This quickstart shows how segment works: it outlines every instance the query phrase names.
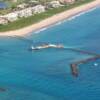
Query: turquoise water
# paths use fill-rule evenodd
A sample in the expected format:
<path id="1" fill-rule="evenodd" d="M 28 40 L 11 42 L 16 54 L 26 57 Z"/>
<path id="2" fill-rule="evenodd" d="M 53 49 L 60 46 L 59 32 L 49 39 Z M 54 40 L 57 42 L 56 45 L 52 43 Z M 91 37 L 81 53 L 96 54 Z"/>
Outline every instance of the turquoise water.
<path id="1" fill-rule="evenodd" d="M 68 50 L 59 49 L 49 49 L 38 51 L 32 52 L 28 50 L 29 48 L 32 44 L 36 45 L 42 43 L 59 43 L 63 44 L 68 47 L 74 48 L 100 53 L 100 19 L 99 21 L 100 15 L 100 8 L 97 8 L 97 9 L 77 17 L 76 18 L 69 21 L 65 21 L 60 24 L 52 26 L 46 29 L 39 32 L 33 32 L 29 35 L 25 37 L 26 39 L 19 37 L 0 37 L 0 87 L 6 89 L 6 91 L 2 92 L 0 92 L 0 100 L 100 100 L 100 77 L 99 79 L 100 74 L 100 60 L 94 62 L 90 62 L 79 66 L 79 75 L 77 78 L 72 76 L 71 73 L 69 64 L 74 61 L 82 60 L 91 56 Z M 95 62 L 99 64 L 98 66 L 94 66 Z"/>

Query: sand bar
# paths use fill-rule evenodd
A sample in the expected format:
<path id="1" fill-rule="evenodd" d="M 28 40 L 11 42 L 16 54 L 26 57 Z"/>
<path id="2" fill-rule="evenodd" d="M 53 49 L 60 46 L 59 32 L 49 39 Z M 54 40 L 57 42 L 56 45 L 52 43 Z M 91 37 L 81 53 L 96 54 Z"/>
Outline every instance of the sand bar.
<path id="1" fill-rule="evenodd" d="M 16 30 L 4 32 L 0 32 L 0 36 L 10 36 L 17 35 L 21 36 L 29 33 L 33 31 L 35 31 L 39 29 L 41 29 L 48 26 L 56 23 L 63 20 L 73 16 L 81 12 L 84 12 L 93 8 L 100 5 L 100 0 L 96 0 L 91 2 L 90 3 L 79 6 L 71 9 L 63 12 L 55 15 L 46 19 L 43 20 L 35 24 L 28 26 L 27 27 Z"/>

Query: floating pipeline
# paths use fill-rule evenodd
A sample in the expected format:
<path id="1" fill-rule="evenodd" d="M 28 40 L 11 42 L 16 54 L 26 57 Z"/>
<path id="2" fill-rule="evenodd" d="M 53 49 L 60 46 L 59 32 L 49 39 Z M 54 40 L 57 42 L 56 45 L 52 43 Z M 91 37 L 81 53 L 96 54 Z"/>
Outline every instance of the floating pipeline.
<path id="1" fill-rule="evenodd" d="M 71 70 L 72 74 L 72 75 L 77 77 L 79 73 L 78 69 L 78 65 L 87 63 L 91 61 L 94 61 L 100 59 L 100 55 L 96 56 L 82 60 L 75 62 L 71 64 L 70 65 Z"/>

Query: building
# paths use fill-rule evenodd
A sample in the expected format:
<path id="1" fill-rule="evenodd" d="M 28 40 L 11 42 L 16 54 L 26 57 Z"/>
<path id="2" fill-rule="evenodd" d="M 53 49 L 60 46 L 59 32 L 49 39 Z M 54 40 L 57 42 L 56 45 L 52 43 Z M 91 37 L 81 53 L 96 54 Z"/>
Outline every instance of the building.
<path id="1" fill-rule="evenodd" d="M 4 25 L 8 23 L 8 20 L 5 18 L 1 16 L 0 17 L 0 25 Z"/>
<path id="2" fill-rule="evenodd" d="M 17 11 L 4 15 L 3 18 L 0 19 L 0 23 L 6 23 L 6 19 L 5 21 L 6 18 L 8 22 L 12 22 L 18 20 L 20 18 L 25 17 L 25 18 L 33 15 L 39 13 L 45 12 L 45 7 L 41 5 L 37 5 L 37 6 L 26 8 L 22 10 Z"/>
<path id="3" fill-rule="evenodd" d="M 16 3 L 18 0 L 9 0 Z"/>
<path id="4" fill-rule="evenodd" d="M 59 0 L 59 2 L 63 3 L 72 4 L 77 0 Z"/>
<path id="5" fill-rule="evenodd" d="M 47 4 L 47 8 L 57 8 L 61 6 L 62 6 L 59 1 L 52 1 Z"/>
<path id="6" fill-rule="evenodd" d="M 23 17 L 27 17 L 32 16 L 32 8 L 31 7 L 29 8 L 24 9 L 16 12 L 18 12 L 18 17 L 22 18 Z"/>
<path id="7" fill-rule="evenodd" d="M 25 3 L 18 5 L 17 8 L 23 9 L 27 7 L 29 5 Z"/>
<path id="8" fill-rule="evenodd" d="M 16 12 L 18 12 L 18 17 L 22 18 L 23 17 L 28 17 L 38 13 L 41 13 L 45 11 L 45 7 L 41 5 L 36 5 L 38 6 L 30 7 Z"/>
<path id="9" fill-rule="evenodd" d="M 37 6 L 32 7 L 32 13 L 35 14 L 45 12 L 45 7 L 41 5 L 37 5 Z"/>
<path id="10" fill-rule="evenodd" d="M 18 13 L 17 12 L 13 12 L 11 13 L 10 13 L 6 15 L 4 15 L 4 19 L 5 18 L 10 22 L 16 21 L 18 18 Z"/>

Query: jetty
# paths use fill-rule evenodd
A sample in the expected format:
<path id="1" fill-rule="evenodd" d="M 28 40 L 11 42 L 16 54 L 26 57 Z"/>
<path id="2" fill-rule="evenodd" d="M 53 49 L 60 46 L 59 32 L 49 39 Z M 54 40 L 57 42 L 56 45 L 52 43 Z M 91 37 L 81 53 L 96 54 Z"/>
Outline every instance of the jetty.
<path id="1" fill-rule="evenodd" d="M 71 70 L 72 75 L 76 77 L 77 77 L 79 73 L 78 69 L 78 65 L 73 63 L 74 64 L 70 64 Z"/>
<path id="2" fill-rule="evenodd" d="M 71 72 L 73 76 L 77 77 L 79 74 L 78 66 L 81 64 L 83 64 L 87 63 L 91 61 L 96 61 L 94 60 L 100 59 L 100 54 L 99 54 L 92 52 L 88 51 L 75 48 L 66 47 L 66 46 L 60 44 L 56 44 L 44 43 L 44 44 L 36 46 L 31 46 L 29 50 L 34 51 L 34 50 L 38 50 L 50 48 L 58 48 L 64 50 L 68 50 L 79 53 L 87 55 L 91 55 L 92 57 L 81 60 L 74 62 L 73 62 L 70 64 Z M 14 35 L 16 36 L 12 36 L 15 38 L 28 42 L 31 44 L 33 44 L 33 40 L 28 39 L 24 37 L 18 36 Z M 4 89 L 1 88 L 0 90 L 2 91 Z"/>
<path id="3" fill-rule="evenodd" d="M 79 69 L 78 68 L 80 64 L 85 64 L 89 62 L 94 61 L 100 59 L 100 54 L 99 54 L 92 52 L 78 49 L 74 48 L 66 48 L 64 49 L 76 52 L 83 54 L 92 56 L 92 57 L 81 60 L 71 63 L 70 66 L 71 72 L 73 76 L 77 77 L 79 74 Z"/>
<path id="4" fill-rule="evenodd" d="M 64 48 L 64 49 L 76 52 L 89 55 L 96 56 L 100 55 L 99 54 L 92 52 L 88 51 L 75 48 L 66 48 L 68 47 Z"/>
<path id="5" fill-rule="evenodd" d="M 64 48 L 64 46 L 60 44 L 42 44 L 42 45 L 34 47 L 35 46 L 31 46 L 31 48 L 29 49 L 34 50 L 38 50 L 50 48 L 60 48 L 58 49 L 63 48 Z"/>
<path id="6" fill-rule="evenodd" d="M 50 48 L 57 48 L 65 50 L 68 50 L 76 52 L 83 54 L 92 56 L 92 57 L 81 60 L 74 62 L 70 64 L 71 72 L 73 76 L 77 77 L 79 74 L 78 66 L 81 64 L 83 64 L 87 63 L 91 61 L 96 61 L 94 60 L 100 59 L 100 54 L 99 54 L 92 52 L 79 49 L 75 48 L 72 48 L 66 47 L 63 45 L 57 44 L 59 45 L 55 44 L 43 44 L 43 45 L 35 47 L 33 46 L 32 45 L 31 50 L 38 50 Z"/>
<path id="7" fill-rule="evenodd" d="M 70 64 L 71 70 L 73 76 L 78 76 L 79 72 L 78 67 L 80 64 L 83 64 L 93 61 L 100 59 L 100 55 L 98 55 L 96 56 L 82 60 L 75 62 L 74 62 Z"/>

